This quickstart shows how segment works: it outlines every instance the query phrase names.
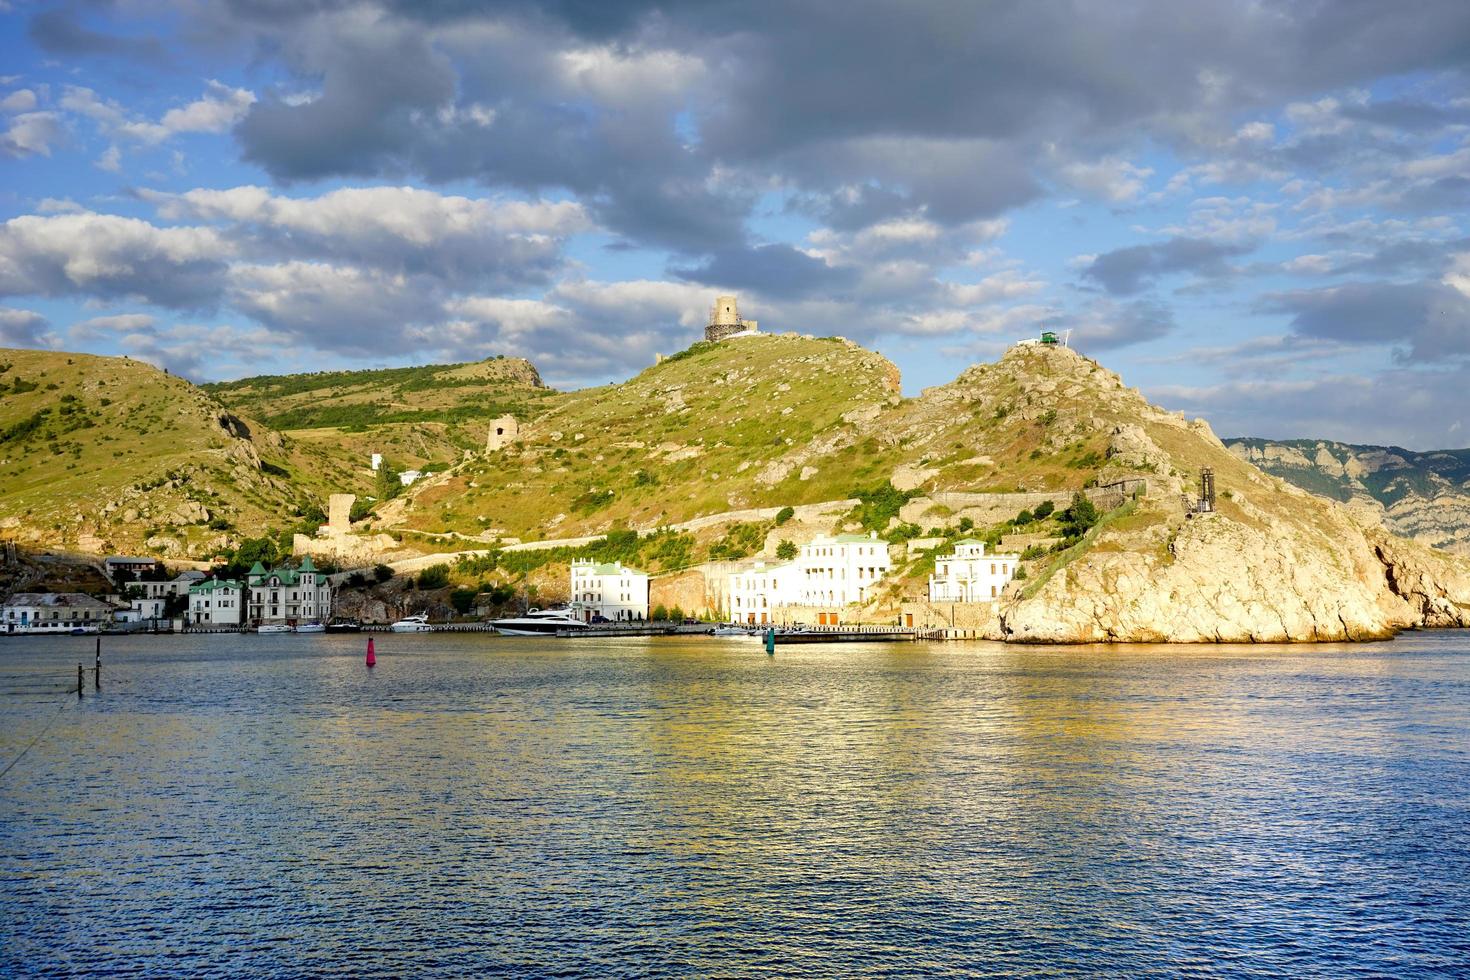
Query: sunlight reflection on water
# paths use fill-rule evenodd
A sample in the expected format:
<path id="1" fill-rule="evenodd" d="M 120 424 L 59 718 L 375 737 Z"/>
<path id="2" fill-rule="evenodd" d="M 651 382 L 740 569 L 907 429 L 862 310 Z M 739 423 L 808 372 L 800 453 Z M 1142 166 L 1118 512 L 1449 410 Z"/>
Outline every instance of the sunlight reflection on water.
<path id="1" fill-rule="evenodd" d="M 89 640 L 36 638 L 0 640 L 0 766 L 12 759 L 66 703 L 47 733 L 0 784 L 0 965 L 6 973 L 458 974 L 661 975 L 1034 974 L 1040 972 L 1295 974 L 1445 973 L 1470 966 L 1470 635 L 1432 632 L 1365 646 L 1217 648 L 1019 648 L 988 644 L 871 644 L 783 649 L 771 660 L 745 640 L 513 640 L 475 635 L 379 636 L 377 669 L 365 670 L 359 637 L 107 637 L 102 692 L 75 703 L 55 694 L 91 651 Z"/>

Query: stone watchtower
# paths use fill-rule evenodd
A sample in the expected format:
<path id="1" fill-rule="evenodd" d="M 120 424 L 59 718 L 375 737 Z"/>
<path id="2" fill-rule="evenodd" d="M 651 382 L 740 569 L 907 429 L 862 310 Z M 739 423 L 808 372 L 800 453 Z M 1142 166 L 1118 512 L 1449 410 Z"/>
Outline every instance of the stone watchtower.
<path id="1" fill-rule="evenodd" d="M 488 435 L 486 447 L 486 452 L 495 452 L 506 446 L 519 441 L 519 429 L 517 420 L 512 416 L 502 416 L 492 421 Z"/>
<path id="2" fill-rule="evenodd" d="M 711 312 L 709 321 L 705 330 L 705 341 L 717 342 L 736 334 L 757 331 L 757 321 L 741 319 L 738 309 L 737 297 L 732 295 L 717 297 Z"/>

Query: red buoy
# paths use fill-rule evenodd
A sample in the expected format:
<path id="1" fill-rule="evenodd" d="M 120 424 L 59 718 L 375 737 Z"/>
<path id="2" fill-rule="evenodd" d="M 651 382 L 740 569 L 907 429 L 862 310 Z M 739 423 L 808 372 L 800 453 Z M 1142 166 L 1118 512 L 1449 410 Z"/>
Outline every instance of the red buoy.
<path id="1" fill-rule="evenodd" d="M 366 661 L 366 666 L 371 668 L 375 665 L 376 661 L 374 649 L 374 641 L 372 637 L 369 637 L 367 642 Z"/>

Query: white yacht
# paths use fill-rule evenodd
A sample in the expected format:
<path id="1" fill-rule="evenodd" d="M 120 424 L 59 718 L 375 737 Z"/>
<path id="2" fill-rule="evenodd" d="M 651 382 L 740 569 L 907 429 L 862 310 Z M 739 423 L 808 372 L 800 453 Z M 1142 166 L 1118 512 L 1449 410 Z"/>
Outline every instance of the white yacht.
<path id="1" fill-rule="evenodd" d="M 297 633 L 326 633 L 326 627 L 323 623 L 316 622 L 298 624 L 293 630 Z"/>
<path id="2" fill-rule="evenodd" d="M 262 624 L 256 627 L 257 634 L 271 634 L 288 633 L 292 632 L 292 627 L 286 624 L 279 623 L 275 624 Z"/>
<path id="3" fill-rule="evenodd" d="M 561 630 L 586 630 L 590 628 L 588 624 L 576 618 L 566 609 L 551 609 L 541 610 L 532 608 L 524 616 L 491 620 L 490 625 L 503 635 L 521 636 L 554 635 Z"/>
<path id="4" fill-rule="evenodd" d="M 423 632 L 428 632 L 432 629 L 429 624 L 427 615 L 421 614 L 406 617 L 393 623 L 390 628 L 392 632 L 400 633 Z"/>

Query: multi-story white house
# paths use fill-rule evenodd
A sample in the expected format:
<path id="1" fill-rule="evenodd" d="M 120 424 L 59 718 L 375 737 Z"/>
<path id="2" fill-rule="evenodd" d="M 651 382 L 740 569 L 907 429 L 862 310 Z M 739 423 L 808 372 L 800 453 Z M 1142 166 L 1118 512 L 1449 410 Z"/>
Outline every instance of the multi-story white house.
<path id="1" fill-rule="evenodd" d="M 113 620 L 114 607 L 109 604 L 80 593 L 15 593 L 0 606 L 0 631 L 11 633 L 69 632 L 75 629 L 97 630 L 110 624 Z"/>
<path id="2" fill-rule="evenodd" d="M 795 586 L 799 579 L 799 571 L 795 562 L 773 565 L 757 562 L 748 568 L 730 575 L 728 589 L 731 619 L 735 622 L 750 624 L 764 624 L 776 622 L 778 617 L 775 609 L 792 603 L 799 592 Z"/>
<path id="3" fill-rule="evenodd" d="M 189 606 L 188 623 L 198 626 L 241 626 L 244 611 L 244 590 L 240 582 L 227 579 L 210 579 L 189 587 Z"/>
<path id="4" fill-rule="evenodd" d="M 332 590 L 327 576 L 316 569 L 309 556 L 304 556 L 298 569 L 283 566 L 267 571 L 259 561 L 251 568 L 247 576 L 248 588 L 247 617 L 250 624 L 273 623 L 294 624 L 327 620 L 332 612 Z"/>
<path id="5" fill-rule="evenodd" d="M 821 535 L 801 547 L 795 561 L 770 567 L 761 562 L 730 577 L 729 588 L 731 617 L 739 622 L 760 624 L 779 620 L 773 610 L 781 607 L 796 606 L 827 610 L 817 613 L 818 623 L 838 623 L 840 607 L 863 602 L 871 597 L 873 589 L 891 568 L 887 544 L 875 535 L 844 534 L 833 537 Z"/>
<path id="6" fill-rule="evenodd" d="M 203 572 L 192 570 L 186 570 L 173 579 L 164 581 L 139 581 L 130 585 L 128 589 L 141 589 L 142 598 L 155 599 L 186 595 L 194 585 L 206 578 Z"/>
<path id="7" fill-rule="evenodd" d="M 891 568 L 887 543 L 879 540 L 875 532 L 868 535 L 846 534 L 831 537 L 821 535 L 801 548 L 796 564 L 800 572 L 798 604 L 817 607 L 823 606 L 832 607 L 862 602 L 869 598 L 872 588 Z"/>
<path id="8" fill-rule="evenodd" d="M 616 563 L 599 563 L 592 559 L 574 559 L 571 565 L 571 604 L 589 621 L 596 615 L 612 621 L 647 620 L 649 612 L 649 576 L 644 572 Z"/>
<path id="9" fill-rule="evenodd" d="M 1019 556 L 1015 554 L 998 554 L 986 555 L 984 542 L 972 539 L 957 541 L 953 555 L 936 558 L 934 574 L 929 578 L 929 597 L 931 602 L 994 602 L 1014 575 L 1019 562 Z"/>

